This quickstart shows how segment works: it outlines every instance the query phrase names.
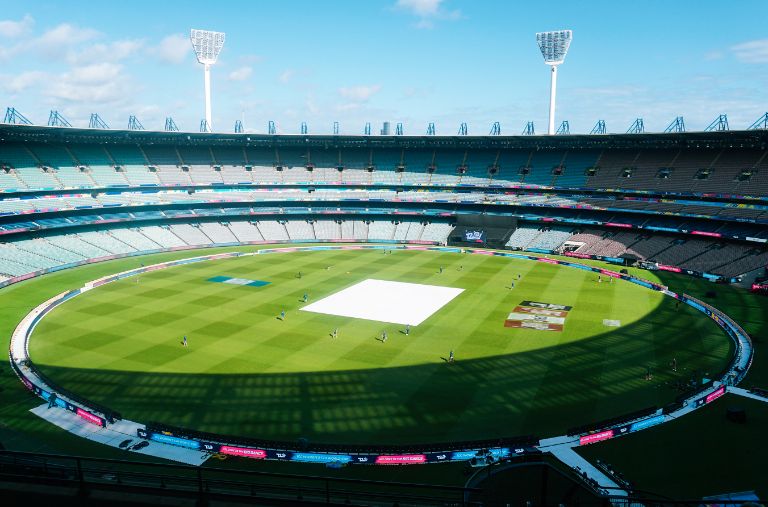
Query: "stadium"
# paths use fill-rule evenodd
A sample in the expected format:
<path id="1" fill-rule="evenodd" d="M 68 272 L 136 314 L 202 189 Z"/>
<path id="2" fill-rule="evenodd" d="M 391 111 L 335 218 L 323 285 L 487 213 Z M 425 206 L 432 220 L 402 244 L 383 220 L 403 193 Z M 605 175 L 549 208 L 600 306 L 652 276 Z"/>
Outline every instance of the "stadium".
<path id="1" fill-rule="evenodd" d="M 224 41 L 223 34 L 192 30 L 192 44 L 206 70 L 206 115 L 199 132 L 180 132 L 171 119 L 162 131 L 145 130 L 134 116 L 127 130 L 109 128 L 95 113 L 88 128 L 74 127 L 55 110 L 46 125 L 37 125 L 9 105 L 0 130 L 0 325 L 9 350 L 9 366 L 2 370 L 1 470 L 4 495 L 94 505 L 109 501 L 139 506 L 163 497 L 182 502 L 339 503 L 358 505 L 618 505 L 760 501 L 768 492 L 763 466 L 768 416 L 768 381 L 761 349 L 768 313 L 768 113 L 736 130 L 722 114 L 703 131 L 687 131 L 680 117 L 664 132 L 646 132 L 640 119 L 625 133 L 606 133 L 604 123 L 585 135 L 554 124 L 555 74 L 569 47 L 539 47 L 553 71 L 549 134 L 503 135 L 495 125 L 489 135 L 469 136 L 465 123 L 457 135 L 403 135 L 402 126 L 362 135 L 286 133 L 211 130 L 209 72 Z M 204 38 L 218 49 L 201 57 Z M 569 42 L 571 31 L 548 32 Z"/>

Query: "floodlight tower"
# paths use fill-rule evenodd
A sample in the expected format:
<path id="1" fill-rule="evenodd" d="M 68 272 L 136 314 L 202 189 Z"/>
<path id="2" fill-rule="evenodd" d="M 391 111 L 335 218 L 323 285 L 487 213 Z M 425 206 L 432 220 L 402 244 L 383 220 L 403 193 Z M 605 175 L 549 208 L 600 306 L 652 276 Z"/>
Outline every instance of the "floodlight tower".
<path id="1" fill-rule="evenodd" d="M 559 30 L 561 31 L 541 32 L 536 34 L 537 42 L 546 64 L 551 66 L 551 83 L 550 96 L 549 117 L 548 134 L 551 135 L 555 134 L 555 108 L 556 94 L 557 72 L 557 66 L 562 64 L 569 48 L 572 37 L 572 30 Z"/>
<path id="2" fill-rule="evenodd" d="M 196 55 L 198 62 L 204 65 L 205 91 L 205 118 L 209 131 L 212 130 L 210 78 L 210 69 L 212 65 L 216 63 L 218 55 L 222 48 L 225 40 L 225 34 L 220 32 L 192 29 L 190 39 Z"/>

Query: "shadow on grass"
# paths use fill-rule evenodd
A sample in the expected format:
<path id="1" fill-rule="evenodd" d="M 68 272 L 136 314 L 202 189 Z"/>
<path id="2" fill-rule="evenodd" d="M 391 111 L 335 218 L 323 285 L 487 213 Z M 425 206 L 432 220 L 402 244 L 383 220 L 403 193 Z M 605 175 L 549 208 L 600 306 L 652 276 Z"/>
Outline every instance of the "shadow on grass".
<path id="1" fill-rule="evenodd" d="M 642 408 L 669 403 L 679 394 L 678 388 L 693 376 L 714 375 L 728 363 L 732 346 L 724 334 L 709 332 L 714 323 L 688 307 L 675 310 L 672 301 L 663 303 L 639 322 L 587 339 L 542 349 L 450 363 L 448 358 L 436 356 L 433 364 L 378 369 L 270 374 L 174 374 L 76 369 L 37 364 L 44 373 L 63 387 L 122 413 L 127 418 L 143 422 L 156 421 L 208 432 L 267 439 L 292 441 L 302 437 L 314 442 L 359 444 L 382 443 L 401 444 L 501 438 L 530 434 L 549 436 L 561 434 L 571 427 L 625 414 Z M 652 381 L 644 380 L 649 364 L 654 368 Z M 677 359 L 678 373 L 668 366 L 673 357 Z"/>

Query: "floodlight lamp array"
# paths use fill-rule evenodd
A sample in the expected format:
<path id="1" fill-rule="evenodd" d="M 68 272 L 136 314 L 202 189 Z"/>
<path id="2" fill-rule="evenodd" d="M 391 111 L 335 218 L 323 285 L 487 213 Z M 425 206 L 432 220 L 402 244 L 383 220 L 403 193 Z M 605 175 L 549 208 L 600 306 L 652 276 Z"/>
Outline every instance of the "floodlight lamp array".
<path id="1" fill-rule="evenodd" d="M 218 55 L 222 48 L 225 40 L 225 33 L 193 29 L 192 28 L 190 38 L 199 63 L 209 65 L 216 63 Z"/>
<path id="2" fill-rule="evenodd" d="M 558 30 L 560 31 L 541 32 L 536 34 L 537 42 L 546 64 L 551 65 L 559 65 L 563 62 L 569 48 L 572 38 L 572 30 Z"/>

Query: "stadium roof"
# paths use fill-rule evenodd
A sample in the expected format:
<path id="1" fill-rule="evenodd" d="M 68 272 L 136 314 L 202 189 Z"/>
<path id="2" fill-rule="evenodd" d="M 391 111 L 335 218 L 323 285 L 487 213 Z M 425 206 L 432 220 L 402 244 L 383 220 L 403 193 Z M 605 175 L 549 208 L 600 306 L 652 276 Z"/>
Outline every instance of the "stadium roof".
<path id="1" fill-rule="evenodd" d="M 275 135 L 239 133 L 199 133 L 128 130 L 87 129 L 22 125 L 0 124 L 0 141 L 71 143 L 150 144 L 278 147 L 369 148 L 428 148 L 485 149 L 492 148 L 545 149 L 678 148 L 749 148 L 768 149 L 768 130 L 727 131 L 668 133 L 512 136 L 374 136 L 352 135 Z"/>

